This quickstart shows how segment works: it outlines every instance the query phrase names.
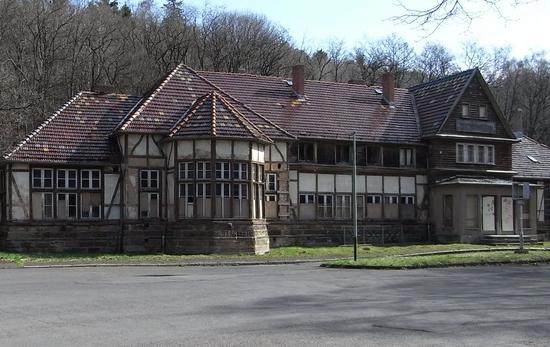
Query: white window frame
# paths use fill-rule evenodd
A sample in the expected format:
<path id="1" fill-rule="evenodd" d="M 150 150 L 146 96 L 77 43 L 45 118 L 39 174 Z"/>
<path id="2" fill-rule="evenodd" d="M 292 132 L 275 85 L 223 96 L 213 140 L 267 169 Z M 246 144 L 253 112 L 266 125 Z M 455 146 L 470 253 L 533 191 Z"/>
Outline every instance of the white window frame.
<path id="1" fill-rule="evenodd" d="M 248 163 L 240 162 L 234 162 L 233 165 L 233 179 L 236 180 L 247 180 L 248 178 Z"/>
<path id="2" fill-rule="evenodd" d="M 88 169 L 84 170 L 81 170 L 80 175 L 80 186 L 82 190 L 98 190 L 102 188 L 101 185 L 101 170 L 97 169 Z M 88 187 L 84 187 L 84 181 L 88 181 L 89 185 Z M 98 173 L 98 178 L 96 179 L 93 178 L 94 173 Z M 84 179 L 84 173 L 88 173 L 88 178 Z M 97 187 L 94 187 L 94 181 L 97 182 Z"/>
<path id="3" fill-rule="evenodd" d="M 54 219 L 55 215 L 55 209 L 54 211 L 55 206 L 54 197 L 54 193 L 50 192 L 45 192 L 41 193 L 41 203 L 42 201 L 41 207 L 42 219 L 46 219 L 50 220 Z M 46 211 L 46 206 L 47 208 L 46 201 L 46 195 L 50 196 L 51 202 L 50 206 L 49 204 L 50 212 L 51 212 L 50 216 L 47 216 Z"/>
<path id="4" fill-rule="evenodd" d="M 265 201 L 268 202 L 276 202 L 277 200 L 277 194 L 265 194 Z"/>
<path id="5" fill-rule="evenodd" d="M 229 180 L 231 177 L 231 167 L 230 162 L 224 161 L 217 161 L 215 164 L 215 179 L 218 180 Z"/>
<path id="6" fill-rule="evenodd" d="M 32 171 L 32 187 L 38 189 L 53 189 L 54 183 L 54 170 L 50 168 L 33 168 Z M 48 172 L 46 171 L 50 172 L 50 180 L 51 184 L 48 186 L 45 185 L 45 172 Z M 36 186 L 35 183 L 35 172 L 40 172 L 40 186 Z"/>
<path id="7" fill-rule="evenodd" d="M 150 169 L 141 169 L 139 172 L 139 186 L 141 190 L 159 190 L 160 188 L 160 170 Z M 156 173 L 156 179 L 152 179 L 152 173 Z M 143 184 L 145 181 L 146 185 L 144 186 Z M 156 182 L 155 186 L 152 182 Z M 146 174 L 146 177 L 143 176 L 143 174 Z"/>
<path id="8" fill-rule="evenodd" d="M 414 205 L 415 203 L 415 196 L 413 195 L 404 195 L 400 196 L 400 204 L 405 205 Z"/>
<path id="9" fill-rule="evenodd" d="M 335 213 L 334 215 L 335 219 L 351 219 L 352 215 L 352 194 L 336 194 L 334 203 L 335 207 Z"/>
<path id="10" fill-rule="evenodd" d="M 399 149 L 399 157 L 400 167 L 414 167 L 415 163 L 414 157 L 416 156 L 414 155 L 415 151 L 414 148 L 406 147 L 404 147 Z"/>
<path id="11" fill-rule="evenodd" d="M 269 192 L 277 192 L 277 173 L 266 173 L 266 191 Z"/>
<path id="12" fill-rule="evenodd" d="M 185 207 L 184 212 L 186 214 L 189 206 L 192 206 L 191 210 L 193 211 L 194 207 L 195 199 L 194 193 L 196 188 L 194 183 L 188 182 L 181 182 L 178 186 L 178 196 L 180 200 L 179 202 L 180 206 L 182 203 Z M 193 218 L 193 212 L 191 212 L 191 216 L 181 216 L 181 212 L 179 215 L 179 218 Z M 190 192 L 190 188 L 193 190 Z"/>
<path id="13" fill-rule="evenodd" d="M 461 106 L 461 116 L 464 118 L 470 118 L 470 105 L 467 103 L 462 103 Z"/>
<path id="14" fill-rule="evenodd" d="M 378 194 L 368 194 L 366 200 L 366 204 L 381 204 L 382 202 L 382 196 Z M 368 201 L 371 200 L 371 202 Z"/>
<path id="15" fill-rule="evenodd" d="M 387 205 L 391 205 L 398 204 L 399 202 L 398 195 L 385 195 L 384 198 L 384 204 Z"/>
<path id="16" fill-rule="evenodd" d="M 309 205 L 310 204 L 314 204 L 315 202 L 315 194 L 311 193 L 300 193 L 299 196 L 299 204 Z M 304 202 L 302 202 L 302 197 L 304 197 Z"/>
<path id="17" fill-rule="evenodd" d="M 487 110 L 487 105 L 480 105 L 479 108 L 479 118 L 483 120 L 484 120 L 488 119 Z M 483 109 L 483 113 L 482 111 Z"/>
<path id="18" fill-rule="evenodd" d="M 210 179 L 211 177 L 211 162 L 207 161 L 200 161 L 196 163 L 196 179 L 201 180 Z"/>
<path id="19" fill-rule="evenodd" d="M 178 172 L 179 180 L 191 180 L 195 178 L 195 163 L 192 161 L 186 161 L 184 162 L 179 162 L 179 167 Z"/>
<path id="20" fill-rule="evenodd" d="M 76 190 L 78 187 L 78 171 L 75 169 L 58 169 L 57 171 L 56 184 L 57 188 L 60 189 L 65 189 Z M 64 175 L 64 184 L 63 186 L 59 185 L 59 182 L 60 178 L 59 178 L 61 171 Z M 74 186 L 70 188 L 69 182 L 73 179 L 70 179 L 70 173 L 74 173 Z"/>
<path id="21" fill-rule="evenodd" d="M 332 194 L 318 194 L 317 197 L 317 217 L 323 219 L 334 218 L 334 208 L 335 202 L 334 195 Z M 330 200 L 331 202 L 330 204 L 326 201 Z"/>
<path id="22" fill-rule="evenodd" d="M 455 158 L 457 163 L 465 164 L 488 165 L 495 165 L 495 154 L 494 145 L 484 144 L 460 143 L 456 143 L 456 154 Z M 473 147 L 473 159 L 468 154 L 468 149 Z M 484 155 L 483 161 L 482 162 L 479 153 L 480 149 L 484 150 L 483 151 Z"/>

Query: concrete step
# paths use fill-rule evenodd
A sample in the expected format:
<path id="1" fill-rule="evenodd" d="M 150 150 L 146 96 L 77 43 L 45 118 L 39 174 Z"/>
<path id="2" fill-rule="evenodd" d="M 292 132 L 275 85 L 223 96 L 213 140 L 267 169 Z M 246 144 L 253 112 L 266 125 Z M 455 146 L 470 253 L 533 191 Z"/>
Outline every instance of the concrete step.
<path id="1" fill-rule="evenodd" d="M 485 244 L 496 245 L 520 244 L 520 235 L 484 235 L 481 242 Z M 542 244 L 538 240 L 537 235 L 524 235 L 524 244 Z"/>

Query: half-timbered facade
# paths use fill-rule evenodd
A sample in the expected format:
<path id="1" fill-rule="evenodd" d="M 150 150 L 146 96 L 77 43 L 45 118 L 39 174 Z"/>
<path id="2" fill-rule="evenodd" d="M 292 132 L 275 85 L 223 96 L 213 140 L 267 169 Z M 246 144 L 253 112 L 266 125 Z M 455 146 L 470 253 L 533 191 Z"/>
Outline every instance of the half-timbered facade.
<path id="1" fill-rule="evenodd" d="M 428 240 L 480 242 L 484 235 L 514 233 L 510 199 L 511 183 L 524 156 L 514 156 L 522 141 L 511 132 L 479 71 L 473 69 L 408 89 L 394 88 L 392 74 L 385 74 L 381 87 L 305 80 L 303 66 L 294 66 L 291 79 L 212 72 L 196 72 L 181 64 L 143 97 L 89 92 L 80 93 L 4 156 L 0 189 L 2 227 L 1 246 L 6 249 L 54 251 L 162 251 L 176 253 L 247 252 L 264 253 L 274 246 L 296 244 L 334 244 L 350 242 L 353 210 L 352 187 L 352 161 L 356 159 L 357 214 L 361 241 L 380 243 Z M 534 193 L 533 208 L 524 213 L 533 234 L 544 220 L 537 212 L 544 195 Z M 543 170 L 538 178 L 529 177 L 534 192 L 549 175 Z M 357 138 L 357 153 L 352 153 L 352 135 Z"/>

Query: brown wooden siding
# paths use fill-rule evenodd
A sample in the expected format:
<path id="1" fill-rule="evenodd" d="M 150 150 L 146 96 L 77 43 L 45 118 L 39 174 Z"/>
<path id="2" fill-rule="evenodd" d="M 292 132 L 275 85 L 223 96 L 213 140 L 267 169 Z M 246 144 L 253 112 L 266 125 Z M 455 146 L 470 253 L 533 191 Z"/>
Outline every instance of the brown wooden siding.
<path id="1" fill-rule="evenodd" d="M 470 143 L 494 145 L 495 151 L 495 165 L 467 164 L 456 163 L 456 143 L 468 143 L 464 141 L 432 141 L 430 147 L 430 168 L 453 168 L 469 170 L 512 170 L 512 148 L 510 143 L 492 143 L 484 141 L 475 141 Z"/>
<path id="2" fill-rule="evenodd" d="M 505 127 L 499 119 L 487 96 L 481 86 L 478 80 L 475 78 L 467 88 L 462 98 L 458 103 L 456 108 L 452 112 L 447 121 L 443 126 L 439 133 L 468 135 L 494 137 L 505 138 L 510 138 Z M 474 133 L 459 131 L 456 130 L 457 119 L 465 119 L 484 122 L 491 122 L 495 124 L 495 134 L 485 133 Z M 479 120 L 479 106 L 486 105 L 487 120 Z M 461 105 L 465 103 L 469 105 L 469 118 L 462 118 L 462 109 Z"/>

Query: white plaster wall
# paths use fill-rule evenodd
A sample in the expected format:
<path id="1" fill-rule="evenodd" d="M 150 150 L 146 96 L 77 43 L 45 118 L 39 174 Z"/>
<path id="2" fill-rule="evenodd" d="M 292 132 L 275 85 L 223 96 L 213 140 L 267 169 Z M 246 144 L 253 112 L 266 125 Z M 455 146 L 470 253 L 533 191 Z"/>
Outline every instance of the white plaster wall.
<path id="1" fill-rule="evenodd" d="M 270 161 L 275 162 L 285 162 L 286 160 L 286 155 L 287 147 L 286 142 L 275 142 L 277 143 L 271 145 L 271 157 Z M 280 151 L 281 153 L 278 152 Z"/>
<path id="2" fill-rule="evenodd" d="M 178 141 L 177 142 L 177 151 L 178 159 L 192 159 L 193 157 L 193 141 L 187 140 L 180 141 L 182 140 Z"/>
<path id="3" fill-rule="evenodd" d="M 211 141 L 209 140 L 196 140 L 195 143 L 196 158 L 202 159 L 206 159 L 211 158 Z"/>
<path id="4" fill-rule="evenodd" d="M 340 192 L 351 193 L 352 191 L 352 176 L 350 175 L 336 175 L 336 192 Z"/>
<path id="5" fill-rule="evenodd" d="M 297 180 L 298 178 L 298 171 L 294 170 L 290 170 L 289 173 L 289 179 L 293 180 Z"/>
<path id="6" fill-rule="evenodd" d="M 305 191 L 310 192 L 314 192 L 316 191 L 316 187 L 315 174 L 309 173 L 299 173 L 299 187 L 300 191 L 304 192 Z"/>
<path id="7" fill-rule="evenodd" d="M 265 163 L 265 146 L 263 145 L 259 145 L 258 148 L 258 161 L 263 163 L 264 161 Z"/>
<path id="8" fill-rule="evenodd" d="M 229 140 L 216 140 L 216 157 L 220 159 L 231 159 L 232 152 L 232 148 L 231 141 Z"/>
<path id="9" fill-rule="evenodd" d="M 398 194 L 399 192 L 399 177 L 397 176 L 384 176 L 384 193 L 391 194 Z"/>
<path id="10" fill-rule="evenodd" d="M 154 135 L 150 135 L 148 136 L 149 144 L 149 155 L 157 156 L 161 156 L 163 155 L 161 150 L 158 146 L 157 143 L 160 143 L 160 139 L 157 139 Z"/>
<path id="11" fill-rule="evenodd" d="M 318 174 L 318 187 L 317 191 L 320 192 L 333 192 L 335 191 L 334 182 L 334 175 L 332 174 Z"/>
<path id="12" fill-rule="evenodd" d="M 234 151 L 235 159 L 240 160 L 248 160 L 249 158 L 249 142 L 245 141 L 235 141 L 234 144 Z"/>
<path id="13" fill-rule="evenodd" d="M 14 180 L 12 187 L 12 215 L 13 219 L 20 220 L 24 220 L 29 219 L 30 203 L 29 192 L 29 172 L 12 172 Z M 19 191 L 20 199 L 17 195 L 17 189 Z"/>
<path id="14" fill-rule="evenodd" d="M 416 190 L 415 183 L 415 177 L 400 177 L 401 194 L 415 194 Z"/>
<path id="15" fill-rule="evenodd" d="M 139 141 L 142 135 L 132 134 L 128 134 L 128 148 L 130 152 L 129 155 L 147 155 L 147 140 L 146 136 L 144 136 L 140 143 Z"/>
<path id="16" fill-rule="evenodd" d="M 382 176 L 367 176 L 367 193 L 382 193 L 383 185 Z"/>
<path id="17" fill-rule="evenodd" d="M 289 182 L 289 197 L 292 204 L 292 205 L 296 206 L 298 202 L 298 186 L 297 182 Z"/>
<path id="18" fill-rule="evenodd" d="M 253 143 L 252 146 L 252 161 L 259 161 L 259 153 L 258 144 Z"/>
<path id="19" fill-rule="evenodd" d="M 105 174 L 104 177 L 104 203 L 105 205 L 109 205 L 113 196 L 114 195 L 115 195 L 115 199 L 113 200 L 113 204 L 119 204 L 120 202 L 119 192 L 117 188 L 116 193 L 115 190 L 119 176 L 119 174 Z"/>
<path id="20" fill-rule="evenodd" d="M 358 175 L 356 178 L 356 189 L 357 193 L 366 193 L 365 178 L 365 176 L 363 175 Z"/>

